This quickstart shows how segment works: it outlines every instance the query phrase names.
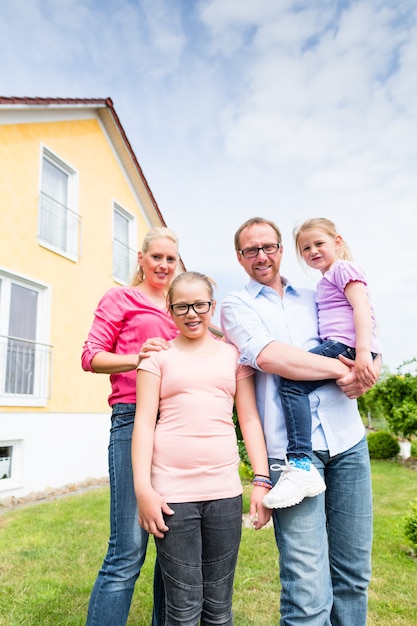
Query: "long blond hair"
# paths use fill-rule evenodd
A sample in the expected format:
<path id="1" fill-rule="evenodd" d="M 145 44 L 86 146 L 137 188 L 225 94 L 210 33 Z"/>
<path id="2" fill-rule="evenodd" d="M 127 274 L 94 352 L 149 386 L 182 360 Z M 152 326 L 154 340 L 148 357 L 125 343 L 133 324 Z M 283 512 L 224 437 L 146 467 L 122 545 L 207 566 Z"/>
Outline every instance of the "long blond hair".
<path id="1" fill-rule="evenodd" d="M 297 256 L 302 259 L 302 253 L 299 242 L 299 237 L 302 232 L 315 229 L 319 230 L 331 237 L 335 238 L 339 234 L 334 223 L 330 220 L 326 218 L 312 218 L 307 220 L 300 226 L 294 229 L 293 233 L 295 242 Z M 337 250 L 337 255 L 339 259 L 351 261 L 353 260 L 349 247 L 346 242 L 342 239 L 341 245 Z"/>
<path id="2" fill-rule="evenodd" d="M 146 234 L 143 240 L 141 250 L 142 254 L 146 254 L 152 242 L 159 239 L 163 238 L 167 238 L 174 242 L 174 243 L 178 249 L 179 240 L 177 236 L 174 231 L 166 227 L 152 227 Z M 129 286 L 135 287 L 139 285 L 143 282 L 145 277 L 142 266 L 138 266 L 137 270 L 133 276 Z"/>

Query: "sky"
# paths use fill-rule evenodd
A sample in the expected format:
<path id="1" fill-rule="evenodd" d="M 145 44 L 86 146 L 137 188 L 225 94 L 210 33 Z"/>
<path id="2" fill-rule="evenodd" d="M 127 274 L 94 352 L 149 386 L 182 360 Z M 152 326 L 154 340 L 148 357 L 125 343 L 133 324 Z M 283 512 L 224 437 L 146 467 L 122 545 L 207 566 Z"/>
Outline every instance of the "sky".
<path id="1" fill-rule="evenodd" d="M 216 281 L 219 304 L 228 291 L 245 286 L 247 277 L 235 258 L 233 233 L 248 217 L 259 216 L 274 220 L 282 230 L 284 246 L 282 274 L 298 285 L 314 287 L 321 275 L 301 266 L 295 254 L 292 230 L 307 218 L 323 216 L 332 220 L 367 274 L 371 298 L 379 326 L 385 365 L 393 372 L 402 363 L 417 356 L 417 216 L 417 0 L 13 0 L 0 0 L 0 96 L 110 98 L 167 224 L 179 235 L 181 255 L 187 269 L 205 272 Z"/>

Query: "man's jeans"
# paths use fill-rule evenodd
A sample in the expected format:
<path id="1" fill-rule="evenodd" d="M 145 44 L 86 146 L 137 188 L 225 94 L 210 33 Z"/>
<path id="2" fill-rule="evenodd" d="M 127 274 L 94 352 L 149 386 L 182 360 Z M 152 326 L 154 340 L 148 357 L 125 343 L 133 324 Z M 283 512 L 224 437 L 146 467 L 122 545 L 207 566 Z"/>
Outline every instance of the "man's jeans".
<path id="1" fill-rule="evenodd" d="M 287 455 L 299 457 L 304 456 L 312 457 L 311 435 L 312 425 L 309 399 L 308 394 L 329 382 L 329 380 L 301 381 L 290 380 L 285 378 L 281 378 L 279 390 L 285 418 L 288 440 Z M 356 354 L 356 350 L 340 342 L 328 340 L 311 349 L 310 352 L 328 357 L 337 358 L 340 354 L 354 361 Z"/>
<path id="2" fill-rule="evenodd" d="M 88 612 L 87 626 L 125 626 L 129 611 L 135 584 L 145 559 L 148 540 L 148 534 L 139 526 L 136 500 L 134 492 L 131 459 L 131 442 L 135 412 L 135 404 L 118 404 L 113 407 L 108 455 L 109 461 L 110 489 L 110 537 L 107 554 L 98 575 L 91 595 Z M 162 579 L 159 568 L 156 564 L 154 578 L 154 612 L 151 626 L 164 626 L 164 596 Z"/>
<path id="3" fill-rule="evenodd" d="M 330 459 L 328 451 L 316 451 L 313 455 L 313 463 L 324 477 L 327 488 L 326 492 L 313 498 L 305 498 L 302 503 L 289 508 L 274 510 L 273 515 L 276 540 L 279 552 L 281 591 L 281 626 L 365 626 L 367 611 L 367 591 L 371 575 L 372 521 L 372 500 L 369 455 L 365 438 L 349 450 Z M 271 470 L 271 480 L 276 484 L 281 472 Z M 269 459 L 270 466 L 276 464 L 284 464 L 283 460 Z"/>
<path id="4" fill-rule="evenodd" d="M 166 592 L 167 626 L 196 626 L 200 623 L 205 626 L 218 625 L 233 626 L 232 605 L 233 584 L 242 528 L 242 497 L 238 496 L 233 498 L 189 503 L 168 503 L 176 514 L 163 516 L 169 529 L 163 539 L 155 539 Z"/>

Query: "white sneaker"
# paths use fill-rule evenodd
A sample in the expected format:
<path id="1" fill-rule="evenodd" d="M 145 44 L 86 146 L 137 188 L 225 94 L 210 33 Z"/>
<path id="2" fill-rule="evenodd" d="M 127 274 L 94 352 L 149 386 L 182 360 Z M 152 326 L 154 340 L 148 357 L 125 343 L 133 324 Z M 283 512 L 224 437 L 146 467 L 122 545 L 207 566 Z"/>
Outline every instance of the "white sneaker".
<path id="1" fill-rule="evenodd" d="M 266 508 L 273 509 L 290 507 L 299 503 L 306 497 L 313 497 L 325 491 L 326 487 L 325 483 L 315 466 L 311 463 L 309 471 L 295 466 L 292 460 L 283 465 L 278 468 L 283 472 L 278 482 L 268 493 L 263 499 L 263 504 Z"/>

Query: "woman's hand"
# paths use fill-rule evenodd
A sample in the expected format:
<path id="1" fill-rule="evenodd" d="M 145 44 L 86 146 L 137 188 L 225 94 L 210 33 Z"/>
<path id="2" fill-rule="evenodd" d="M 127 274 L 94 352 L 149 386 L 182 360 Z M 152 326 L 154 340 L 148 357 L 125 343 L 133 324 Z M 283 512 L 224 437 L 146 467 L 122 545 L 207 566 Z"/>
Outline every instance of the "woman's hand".
<path id="1" fill-rule="evenodd" d="M 149 357 L 152 352 L 164 350 L 169 348 L 169 342 L 163 338 L 157 337 L 150 338 L 145 342 L 143 343 L 140 351 L 138 356 L 139 358 L 138 365 L 142 359 Z"/>

